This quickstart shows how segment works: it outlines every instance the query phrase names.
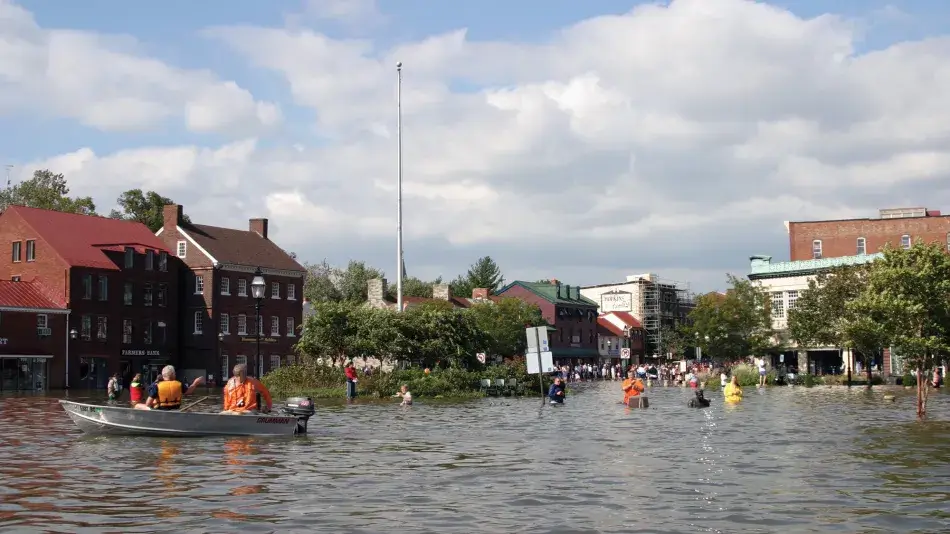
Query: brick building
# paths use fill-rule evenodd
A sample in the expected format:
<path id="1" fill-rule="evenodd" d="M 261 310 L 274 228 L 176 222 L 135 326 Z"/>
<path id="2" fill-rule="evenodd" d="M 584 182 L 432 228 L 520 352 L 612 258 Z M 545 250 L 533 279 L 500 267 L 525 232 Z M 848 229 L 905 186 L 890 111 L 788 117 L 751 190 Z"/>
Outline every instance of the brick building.
<path id="1" fill-rule="evenodd" d="M 549 341 L 555 362 L 564 363 L 574 360 L 596 358 L 598 354 L 597 321 L 597 303 L 581 295 L 579 286 L 563 285 L 559 280 L 551 280 L 550 283 L 517 281 L 510 283 L 497 292 L 497 296 L 517 298 L 538 306 L 543 316 L 553 328 L 549 330 Z"/>
<path id="2" fill-rule="evenodd" d="M 878 253 L 888 243 L 895 247 L 909 248 L 914 241 L 919 240 L 930 243 L 942 243 L 950 252 L 950 216 L 944 215 L 939 211 L 922 208 L 898 208 L 894 209 L 881 209 L 877 218 L 790 222 L 785 223 L 789 235 L 790 261 L 796 261 L 853 256 Z"/>
<path id="3" fill-rule="evenodd" d="M 434 304 L 445 303 L 454 308 L 462 309 L 471 307 L 474 303 L 486 301 L 497 301 L 498 297 L 490 295 L 490 291 L 485 288 L 477 288 L 473 289 L 471 298 L 451 295 L 449 284 L 440 283 L 432 285 L 432 298 L 408 296 L 403 296 L 403 310 L 426 304 Z M 367 284 L 367 305 L 377 308 L 396 308 L 396 300 L 390 296 L 388 283 L 385 278 L 370 279 Z"/>
<path id="4" fill-rule="evenodd" d="M 643 362 L 645 357 L 645 333 L 641 322 L 628 312 L 609 312 L 600 315 L 597 319 L 598 351 L 602 360 L 606 360 L 612 365 L 618 364 L 627 365 Z"/>
<path id="5" fill-rule="evenodd" d="M 184 222 L 182 205 L 169 205 L 164 207 L 164 225 L 156 234 L 181 262 L 182 270 L 179 294 L 181 301 L 180 325 L 183 375 L 188 378 L 209 374 L 221 385 L 221 379 L 230 376 L 230 368 L 237 363 L 247 363 L 251 374 L 261 374 L 292 360 L 302 318 L 303 286 L 306 270 L 292 256 L 268 239 L 268 219 L 250 219 L 247 231 Z M 261 321 L 257 322 L 256 300 L 252 296 L 251 283 L 259 268 L 265 281 L 265 294 L 260 304 Z M 257 359 L 258 336 L 260 336 L 260 360 Z"/>
<path id="6" fill-rule="evenodd" d="M 62 304 L 54 303 L 36 282 L 0 280 L 0 392 L 32 390 L 59 389 L 66 385 L 66 350 L 68 350 L 67 325 L 69 310 Z"/>
<path id="7" fill-rule="evenodd" d="M 57 318 L 44 331 L 39 323 L 42 312 L 37 315 L 36 335 L 49 331 L 53 337 L 60 320 L 62 329 L 71 333 L 59 354 L 53 341 L 47 369 L 50 387 L 104 388 L 109 375 L 118 372 L 128 380 L 136 371 L 154 377 L 163 365 L 178 361 L 177 330 L 171 326 L 177 322 L 178 310 L 175 290 L 178 270 L 163 243 L 142 224 L 95 216 L 66 213 L 12 205 L 0 215 L 0 238 L 11 244 L 7 261 L 0 261 L 0 279 L 28 283 L 57 309 L 69 311 L 67 318 Z M 53 314 L 46 312 L 48 322 Z"/>

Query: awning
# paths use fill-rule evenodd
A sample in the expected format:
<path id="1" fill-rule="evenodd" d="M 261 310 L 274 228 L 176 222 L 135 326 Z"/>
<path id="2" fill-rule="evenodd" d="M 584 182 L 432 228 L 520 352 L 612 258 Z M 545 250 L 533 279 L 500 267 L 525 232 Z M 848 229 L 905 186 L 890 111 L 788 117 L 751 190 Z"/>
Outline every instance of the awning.
<path id="1" fill-rule="evenodd" d="M 28 358 L 33 358 L 50 359 L 54 357 L 51 355 L 24 354 L 0 354 L 0 359 Z"/>

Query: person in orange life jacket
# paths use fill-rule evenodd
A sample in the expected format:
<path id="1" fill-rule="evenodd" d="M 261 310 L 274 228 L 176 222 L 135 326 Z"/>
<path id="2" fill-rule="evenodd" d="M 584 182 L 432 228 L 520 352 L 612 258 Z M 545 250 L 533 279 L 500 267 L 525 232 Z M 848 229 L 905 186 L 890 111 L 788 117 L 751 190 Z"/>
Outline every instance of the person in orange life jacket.
<path id="1" fill-rule="evenodd" d="M 635 369 L 631 367 L 630 372 L 627 379 L 622 382 L 622 389 L 624 393 L 624 397 L 623 402 L 625 405 L 629 404 L 630 398 L 638 396 L 645 390 L 643 383 L 636 375 Z"/>
<path id="2" fill-rule="evenodd" d="M 191 394 L 205 381 L 204 377 L 197 377 L 187 389 L 176 378 L 175 367 L 168 365 L 162 369 L 161 380 L 154 383 L 148 387 L 146 403 L 134 405 L 136 409 L 174 410 L 180 409 L 182 397 Z"/>
<path id="3" fill-rule="evenodd" d="M 258 380 L 247 375 L 247 364 L 236 364 L 233 369 L 233 376 L 226 384 L 224 390 L 224 409 L 222 413 L 237 414 L 260 411 L 267 412 L 272 411 L 272 399 L 269 390 Z M 261 398 L 263 406 L 259 405 L 258 396 Z"/>

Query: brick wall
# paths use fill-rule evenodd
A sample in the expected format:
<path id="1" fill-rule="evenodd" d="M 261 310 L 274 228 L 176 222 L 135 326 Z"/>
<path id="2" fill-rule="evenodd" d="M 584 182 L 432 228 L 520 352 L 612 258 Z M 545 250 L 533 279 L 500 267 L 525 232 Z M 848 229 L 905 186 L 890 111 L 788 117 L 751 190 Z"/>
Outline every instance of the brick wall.
<path id="1" fill-rule="evenodd" d="M 866 253 L 872 254 L 880 251 L 887 242 L 896 247 L 900 245 L 902 235 L 910 235 L 913 241 L 937 242 L 945 246 L 950 245 L 950 216 L 894 219 L 860 219 L 833 221 L 793 222 L 789 223 L 790 261 L 808 260 L 813 259 L 812 246 L 815 240 L 822 240 L 822 257 L 828 258 L 857 255 L 857 238 L 865 238 Z"/>

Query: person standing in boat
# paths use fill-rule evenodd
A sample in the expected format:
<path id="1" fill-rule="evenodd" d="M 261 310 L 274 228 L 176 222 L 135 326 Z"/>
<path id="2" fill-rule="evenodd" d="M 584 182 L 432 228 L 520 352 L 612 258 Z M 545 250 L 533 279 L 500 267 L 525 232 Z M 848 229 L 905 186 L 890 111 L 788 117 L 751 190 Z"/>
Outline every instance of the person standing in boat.
<path id="1" fill-rule="evenodd" d="M 239 414 L 261 411 L 268 412 L 272 411 L 272 399 L 269 391 L 264 384 L 255 378 L 247 376 L 247 364 L 236 364 L 233 369 L 233 375 L 224 387 L 224 404 L 222 413 Z"/>
<path id="2" fill-rule="evenodd" d="M 177 410 L 181 408 L 181 401 L 183 396 L 192 394 L 205 380 L 203 376 L 195 379 L 190 386 L 186 389 L 180 381 L 176 380 L 176 372 L 174 366 L 168 365 L 161 370 L 161 380 L 150 385 L 148 389 L 148 396 L 145 403 L 136 405 L 135 409 Z"/>
<path id="3" fill-rule="evenodd" d="M 138 373 L 134 375 L 134 376 L 130 384 L 130 400 L 133 406 L 133 407 L 144 400 L 144 387 L 142 383 L 142 375 Z"/>
<path id="4" fill-rule="evenodd" d="M 349 402 L 356 397 L 356 385 L 358 381 L 357 372 L 352 362 L 347 362 L 345 365 L 344 370 L 346 381 L 346 397 Z"/>

